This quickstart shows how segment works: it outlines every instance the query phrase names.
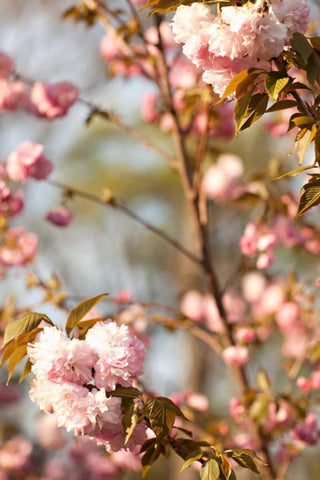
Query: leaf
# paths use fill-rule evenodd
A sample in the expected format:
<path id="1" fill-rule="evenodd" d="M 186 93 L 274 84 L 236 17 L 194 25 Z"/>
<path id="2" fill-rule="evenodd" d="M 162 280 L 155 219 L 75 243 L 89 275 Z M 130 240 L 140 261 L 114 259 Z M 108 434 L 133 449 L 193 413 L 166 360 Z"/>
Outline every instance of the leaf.
<path id="1" fill-rule="evenodd" d="M 201 480 L 218 480 L 220 476 L 220 469 L 218 464 L 216 460 L 212 459 L 209 459 L 202 467 L 200 471 L 200 476 Z"/>
<path id="2" fill-rule="evenodd" d="M 235 106 L 235 115 L 237 130 L 236 128 L 236 133 L 247 128 L 257 121 L 265 112 L 267 108 L 268 102 L 268 95 L 265 93 L 259 93 L 252 95 L 252 90 L 251 90 L 241 97 Z"/>
<path id="3" fill-rule="evenodd" d="M 268 93 L 271 99 L 271 100 L 276 101 L 279 95 L 288 84 L 290 80 L 290 76 L 285 76 L 279 72 L 270 72 L 265 75 L 265 86 Z"/>
<path id="4" fill-rule="evenodd" d="M 27 352 L 27 345 L 23 345 L 15 349 L 14 353 L 10 356 L 8 363 L 8 371 L 7 386 L 13 374 L 16 367 L 20 362 L 26 356 Z"/>
<path id="5" fill-rule="evenodd" d="M 32 364 L 29 358 L 28 358 L 25 364 L 24 369 L 20 377 L 19 382 L 20 383 L 31 373 L 32 369 Z"/>
<path id="6" fill-rule="evenodd" d="M 253 91 L 253 89 L 251 89 L 242 96 L 236 103 L 234 109 L 234 114 L 236 122 L 237 130 L 236 132 L 237 134 L 243 124 L 247 117 L 246 116 L 250 101 L 252 97 Z"/>
<path id="7" fill-rule="evenodd" d="M 247 79 L 249 74 L 249 70 L 247 69 L 240 72 L 232 78 L 232 79 L 229 83 L 224 92 L 218 103 L 219 103 L 228 97 L 234 92 L 235 92 L 238 87 L 243 81 Z"/>
<path id="8" fill-rule="evenodd" d="M 235 449 L 231 450 L 226 450 L 224 453 L 229 457 L 230 457 L 240 465 L 254 472 L 255 473 L 259 474 L 259 471 L 254 461 L 254 458 L 260 460 L 257 456 L 255 452 L 249 449 Z"/>
<path id="9" fill-rule="evenodd" d="M 0 366 L 3 366 L 4 364 L 8 359 L 17 347 L 17 345 L 16 341 L 14 341 L 10 343 L 3 349 L 2 356 Z"/>
<path id="10" fill-rule="evenodd" d="M 176 410 L 166 402 L 157 398 L 153 399 L 149 399 L 147 403 L 149 421 L 152 429 L 158 438 L 162 438 L 170 434 L 176 417 Z"/>
<path id="11" fill-rule="evenodd" d="M 131 387 L 125 387 L 118 385 L 114 391 L 109 392 L 110 396 L 117 397 L 129 399 L 134 399 L 140 397 L 141 397 L 141 392 L 137 388 Z"/>
<path id="12" fill-rule="evenodd" d="M 300 128 L 307 128 L 311 126 L 315 123 L 315 119 L 305 115 L 298 115 L 294 117 L 292 117 L 292 120 L 291 120 L 294 125 Z"/>
<path id="13" fill-rule="evenodd" d="M 67 319 L 66 326 L 66 330 L 68 334 L 71 332 L 85 316 L 104 296 L 108 295 L 106 292 L 97 296 L 88 299 L 83 301 L 74 307 L 70 312 Z"/>
<path id="14" fill-rule="evenodd" d="M 223 474 L 226 480 L 229 480 L 230 476 L 232 472 L 232 467 L 227 457 L 223 455 L 221 455 L 221 463 L 220 467 Z"/>
<path id="15" fill-rule="evenodd" d="M 320 180 L 313 180 L 302 187 L 300 194 L 300 200 L 298 210 L 296 216 L 300 216 L 303 213 L 310 209 L 314 206 L 320 204 Z"/>
<path id="16" fill-rule="evenodd" d="M 303 172 L 304 171 L 311 169 L 315 167 L 315 164 L 312 165 L 304 166 L 285 173 L 273 179 L 275 181 L 285 178 L 289 176 L 295 176 L 298 174 Z"/>
<path id="17" fill-rule="evenodd" d="M 195 0 L 149 0 L 145 6 L 141 10 L 148 9 L 146 8 L 151 8 L 151 11 L 149 15 L 157 12 L 164 13 L 177 9 L 181 5 L 191 5 Z M 202 0 L 202 3 L 212 4 L 213 3 L 218 3 L 222 5 L 231 5 L 233 1 L 227 0 L 212 0 L 206 1 Z"/>
<path id="18" fill-rule="evenodd" d="M 202 458 L 204 452 L 198 451 L 197 452 L 191 455 L 183 464 L 180 470 L 180 473 L 190 466 L 193 463 L 197 461 Z"/>
<path id="19" fill-rule="evenodd" d="M 306 66 L 310 57 L 313 53 L 313 49 L 304 35 L 300 33 L 294 33 L 292 36 L 290 43 L 294 51 L 298 53 Z"/>
<path id="20" fill-rule="evenodd" d="M 54 325 L 52 321 L 45 314 L 32 312 L 33 313 L 28 313 L 24 315 L 18 319 L 11 322 L 6 326 L 4 337 L 3 346 L 10 342 L 12 340 L 38 327 L 41 322 L 43 321 L 51 325 Z"/>
<path id="21" fill-rule="evenodd" d="M 159 443 L 157 439 L 151 439 L 151 441 L 143 456 L 141 460 L 143 477 L 145 477 L 148 472 L 150 469 L 152 464 L 157 460 L 161 453 L 164 453 L 164 449 L 162 445 Z"/>
<path id="22" fill-rule="evenodd" d="M 260 369 L 257 374 L 256 380 L 257 378 L 257 383 L 261 391 L 265 393 L 270 393 L 271 384 L 270 379 L 266 372 L 262 369 Z"/>
<path id="23" fill-rule="evenodd" d="M 196 441 L 188 439 L 182 438 L 176 438 L 175 440 L 175 444 L 174 449 L 177 454 L 178 455 L 185 460 L 189 458 L 193 455 L 199 452 L 200 447 L 211 447 L 210 443 L 203 441 Z"/>
<path id="24" fill-rule="evenodd" d="M 315 162 L 320 166 L 320 129 L 318 128 L 317 127 L 314 139 L 315 158 Z"/>
<path id="25" fill-rule="evenodd" d="M 310 41 L 313 48 L 315 50 L 319 52 L 320 52 L 320 37 L 311 37 L 313 38 L 309 38 L 309 42 Z"/>
<path id="26" fill-rule="evenodd" d="M 295 146 L 300 165 L 301 165 L 304 159 L 308 149 L 310 146 L 313 140 L 315 135 L 315 131 L 314 129 L 310 130 L 306 129 L 302 129 L 297 136 L 297 140 L 295 144 Z"/>
<path id="27" fill-rule="evenodd" d="M 315 81 L 318 80 L 320 73 L 320 58 L 317 52 L 314 51 L 309 58 L 306 68 L 307 79 L 312 86 L 314 86 Z"/>
<path id="28" fill-rule="evenodd" d="M 185 420 L 188 420 L 186 416 L 185 416 L 180 408 L 170 399 L 166 397 L 158 396 L 157 399 L 164 402 L 168 405 L 168 407 L 172 409 L 176 412 L 177 416 L 179 416 Z"/>
<path id="29" fill-rule="evenodd" d="M 266 110 L 266 113 L 270 113 L 296 107 L 297 106 L 297 102 L 294 100 L 281 100 L 275 103 L 270 107 Z"/>
<path id="30" fill-rule="evenodd" d="M 136 403 L 132 402 L 131 403 L 122 420 L 122 425 L 123 425 L 126 436 L 124 444 L 126 446 L 139 422 L 139 419 L 138 406 Z"/>

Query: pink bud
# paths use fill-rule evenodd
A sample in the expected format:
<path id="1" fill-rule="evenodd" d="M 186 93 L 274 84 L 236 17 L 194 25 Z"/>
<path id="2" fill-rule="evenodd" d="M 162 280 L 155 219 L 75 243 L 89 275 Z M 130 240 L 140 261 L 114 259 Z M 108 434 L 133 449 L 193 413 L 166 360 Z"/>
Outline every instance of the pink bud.
<path id="1" fill-rule="evenodd" d="M 251 343 L 255 341 L 256 337 L 255 331 L 249 328 L 240 328 L 236 333 L 236 337 L 239 342 L 242 343 Z"/>
<path id="2" fill-rule="evenodd" d="M 200 321 L 203 316 L 203 297 L 198 291 L 192 290 L 186 293 L 185 293 L 181 300 L 181 304 L 180 306 L 181 312 L 189 318 L 195 321 Z"/>
<path id="3" fill-rule="evenodd" d="M 275 259 L 275 257 L 273 253 L 269 251 L 261 254 L 259 256 L 256 263 L 257 269 L 262 270 L 264 270 L 270 267 L 273 263 Z"/>
<path id="4" fill-rule="evenodd" d="M 198 393 L 189 393 L 187 396 L 187 404 L 192 408 L 197 411 L 201 413 L 204 413 L 208 411 L 209 407 L 209 402 L 208 398 L 204 394 Z"/>
<path id="5" fill-rule="evenodd" d="M 311 382 L 310 380 L 304 377 L 299 377 L 296 382 L 299 389 L 302 390 L 303 393 L 309 393 L 312 387 Z"/>
<path id="6" fill-rule="evenodd" d="M 56 225 L 57 226 L 63 227 L 69 225 L 70 223 L 73 219 L 73 215 L 72 213 L 67 207 L 63 206 L 58 206 L 50 211 L 46 216 L 46 220 Z"/>
<path id="7" fill-rule="evenodd" d="M 276 313 L 276 317 L 275 318 L 278 325 L 282 332 L 286 332 L 290 333 L 298 320 L 300 313 L 299 307 L 296 303 L 292 302 L 284 302 L 279 308 Z"/>
<path id="8" fill-rule="evenodd" d="M 226 364 L 232 366 L 241 366 L 247 364 L 249 361 L 249 353 L 247 348 L 246 347 L 237 345 L 238 346 L 231 346 L 225 349 L 222 353 L 222 357 Z"/>

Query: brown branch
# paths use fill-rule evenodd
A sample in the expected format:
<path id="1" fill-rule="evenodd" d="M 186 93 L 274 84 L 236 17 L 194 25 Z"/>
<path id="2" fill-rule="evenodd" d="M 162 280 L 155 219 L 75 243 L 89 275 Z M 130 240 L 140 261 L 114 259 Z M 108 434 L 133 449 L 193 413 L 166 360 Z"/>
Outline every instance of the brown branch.
<path id="1" fill-rule="evenodd" d="M 201 260 L 195 255 L 182 245 L 179 242 L 164 231 L 146 221 L 124 204 L 113 198 L 107 201 L 97 196 L 87 192 L 84 192 L 78 189 L 69 186 L 59 181 L 53 180 L 45 180 L 46 183 L 54 187 L 64 191 L 71 195 L 83 198 L 100 205 L 109 207 L 113 209 L 121 212 L 125 215 L 141 225 L 148 230 L 155 234 L 160 238 L 165 241 L 187 258 L 197 264 L 201 264 Z"/>
<path id="2" fill-rule="evenodd" d="M 160 37 L 159 46 L 163 79 L 163 84 L 162 93 L 169 112 L 172 114 L 173 122 L 173 136 L 175 145 L 178 164 L 178 169 L 184 189 L 186 198 L 189 204 L 196 231 L 198 241 L 201 253 L 203 269 L 208 287 L 216 302 L 223 326 L 225 346 L 232 346 L 236 344 L 233 335 L 232 328 L 228 321 L 227 315 L 222 300 L 222 291 L 214 268 L 208 243 L 208 227 L 207 223 L 203 221 L 199 205 L 199 197 L 193 188 L 193 179 L 188 156 L 186 151 L 183 134 L 180 124 L 178 116 L 173 106 L 173 100 L 170 86 L 168 69 L 165 58 L 160 29 L 160 20 L 159 18 L 157 23 L 159 39 Z M 275 480 L 276 476 L 269 453 L 266 440 L 261 429 L 255 422 L 251 421 L 250 426 L 251 435 L 258 446 L 267 465 L 263 467 L 265 480 Z M 250 390 L 249 382 L 244 367 L 234 367 L 233 369 L 243 396 L 246 396 Z"/>

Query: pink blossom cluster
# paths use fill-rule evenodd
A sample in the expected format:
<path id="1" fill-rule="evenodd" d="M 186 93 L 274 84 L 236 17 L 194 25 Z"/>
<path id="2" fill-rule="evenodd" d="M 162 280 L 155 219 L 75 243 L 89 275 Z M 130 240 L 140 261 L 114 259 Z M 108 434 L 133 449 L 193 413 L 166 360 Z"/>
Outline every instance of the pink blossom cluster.
<path id="1" fill-rule="evenodd" d="M 216 163 L 207 170 L 203 178 L 202 187 L 207 197 L 218 202 L 223 202 L 229 200 L 235 199 L 243 193 L 242 178 L 244 171 L 244 167 L 241 159 L 237 155 L 229 154 L 222 154 L 217 159 Z"/>
<path id="2" fill-rule="evenodd" d="M 240 239 L 239 245 L 243 255 L 251 257 L 258 255 L 256 265 L 259 270 L 263 270 L 269 267 L 273 263 L 274 259 L 273 249 L 278 245 L 279 239 L 275 232 L 264 224 L 260 225 L 256 222 L 250 222 L 246 227 L 244 233 Z"/>
<path id="3" fill-rule="evenodd" d="M 16 182 L 25 182 L 29 177 L 39 180 L 46 179 L 53 169 L 52 163 L 43 155 L 44 146 L 27 141 L 19 145 L 16 150 L 9 155 L 6 168 L 9 179 L 10 179 Z"/>
<path id="4" fill-rule="evenodd" d="M 45 462 L 43 469 L 43 480 L 64 480 L 67 478 L 72 478 L 72 480 L 116 480 L 124 472 L 139 472 L 141 469 L 141 463 L 140 456 L 128 451 L 121 451 L 112 453 L 108 455 L 100 451 L 95 442 L 85 437 L 80 437 L 68 450 L 66 456 L 57 455 L 50 458 Z"/>
<path id="5" fill-rule="evenodd" d="M 318 256 L 320 252 L 320 232 L 318 228 L 314 226 L 302 223 L 298 225 L 292 220 L 297 210 L 297 206 L 293 202 L 290 196 L 286 195 L 282 200 L 287 204 L 288 216 L 281 214 L 277 214 L 268 225 L 261 221 L 257 221 L 249 222 L 246 226 L 243 234 L 240 239 L 239 244 L 242 254 L 248 257 L 256 257 L 256 266 L 259 270 L 263 270 L 271 266 L 275 260 L 274 249 L 281 244 L 289 248 L 294 247 L 299 247 L 313 255 Z"/>
<path id="6" fill-rule="evenodd" d="M 121 399 L 109 395 L 118 385 L 125 387 L 131 386 L 133 382 L 143 371 L 143 365 L 145 354 L 145 346 L 130 331 L 128 327 L 124 325 L 118 326 L 114 321 L 96 323 L 88 332 L 85 340 L 69 339 L 66 334 L 55 327 L 46 326 L 38 335 L 36 341 L 28 347 L 28 352 L 32 365 L 32 370 L 35 376 L 31 384 L 30 397 L 45 413 L 54 413 L 59 427 L 63 427 L 77 435 L 82 435 L 94 438 L 97 443 L 105 446 L 108 451 L 115 451 L 124 447 L 125 436 L 121 422 L 122 418 Z M 145 437 L 145 428 L 144 424 L 139 424 L 129 442 L 128 448 L 143 444 Z"/>
<path id="7" fill-rule="evenodd" d="M 66 115 L 71 106 L 76 102 L 79 94 L 78 89 L 71 82 L 59 82 L 54 84 L 38 81 L 31 86 L 25 82 L 15 78 L 14 71 L 14 63 L 12 59 L 3 52 L 0 52 L 0 111 L 15 111 L 19 109 L 23 109 L 30 113 L 43 118 L 52 119 Z"/>
<path id="8" fill-rule="evenodd" d="M 182 298 L 180 306 L 181 312 L 189 318 L 197 322 L 202 322 L 206 327 L 215 332 L 221 333 L 223 329 L 219 312 L 215 300 L 209 295 L 203 295 L 194 289 L 185 293 Z M 223 303 L 226 310 L 229 322 L 240 325 L 245 325 L 246 309 L 246 304 L 239 294 L 233 290 L 227 290 L 223 296 Z"/>
<path id="9" fill-rule="evenodd" d="M 198 72 L 193 64 L 185 56 L 181 55 L 173 38 L 172 31 L 169 24 L 163 20 L 160 26 L 160 32 L 169 70 L 169 79 L 172 89 L 174 108 L 179 115 L 182 129 L 194 136 L 207 130 L 209 137 L 228 138 L 232 137 L 234 133 L 233 107 L 226 104 L 216 106 L 208 116 L 200 100 L 192 109 L 192 116 L 185 114 L 188 103 L 187 95 L 190 89 L 203 88 L 204 84 L 200 81 Z M 153 63 L 159 61 L 158 34 L 156 27 L 151 26 L 145 32 L 146 49 L 139 43 L 131 43 L 129 52 L 120 36 L 113 32 L 109 32 L 101 39 L 100 50 L 101 54 L 108 66 L 109 72 L 113 75 L 122 75 L 126 77 L 141 75 L 157 80 L 157 74 Z M 141 103 L 141 117 L 145 122 L 158 124 L 165 133 L 172 131 L 173 126 L 173 119 L 171 114 L 166 111 L 157 93 L 149 91 L 143 95 Z"/>
<path id="10" fill-rule="evenodd" d="M 212 85 L 215 92 L 221 96 L 231 79 L 239 72 L 251 67 L 262 68 L 269 68 L 268 60 L 279 55 L 289 43 L 292 33 L 297 32 L 304 33 L 308 26 L 310 14 L 310 8 L 306 0 L 271 0 L 267 2 L 261 0 L 254 2 L 247 2 L 241 6 L 224 6 L 220 15 L 213 15 L 209 7 L 200 3 L 194 3 L 190 6 L 179 6 L 173 19 L 173 27 L 174 37 L 177 42 L 183 44 L 183 52 L 195 65 L 203 71 L 203 81 Z"/>
<path id="11" fill-rule="evenodd" d="M 32 465 L 32 460 L 31 456 L 33 448 L 31 442 L 21 435 L 15 435 L 9 440 L 0 445 L 0 476 L 2 472 L 4 476 L 0 478 L 4 480 L 9 480 L 9 478 L 13 478 L 26 476 Z"/>
<path id="12" fill-rule="evenodd" d="M 23 194 L 20 190 L 16 190 L 15 183 L 20 183 L 24 182 L 29 178 L 33 178 L 37 180 L 44 180 L 51 172 L 53 167 L 51 161 L 46 158 L 43 153 L 43 146 L 29 141 L 26 141 L 19 145 L 16 150 L 10 153 L 7 160 L 0 163 L 0 214 L 2 221 L 0 247 L 0 265 L 2 268 L 1 274 L 5 268 L 12 266 L 25 265 L 32 260 L 36 252 L 38 244 L 38 239 L 36 235 L 21 227 L 11 227 L 9 221 L 23 210 L 24 204 Z"/>
<path id="13" fill-rule="evenodd" d="M 170 399 L 178 406 L 184 405 L 184 404 L 191 408 L 200 413 L 204 413 L 208 412 L 210 406 L 208 397 L 202 393 L 199 392 L 183 391 L 182 392 L 174 393 L 170 395 Z"/>

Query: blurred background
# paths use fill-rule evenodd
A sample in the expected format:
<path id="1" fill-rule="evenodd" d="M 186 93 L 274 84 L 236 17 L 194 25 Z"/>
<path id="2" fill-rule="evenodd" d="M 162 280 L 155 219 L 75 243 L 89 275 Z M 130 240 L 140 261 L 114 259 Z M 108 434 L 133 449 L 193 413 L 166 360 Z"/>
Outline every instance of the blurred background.
<path id="1" fill-rule="evenodd" d="M 187 290 L 204 288 L 201 273 L 194 265 L 153 234 L 116 211 L 75 197 L 69 204 L 76 218 L 68 228 L 60 229 L 45 221 L 46 212 L 61 202 L 61 192 L 50 185 L 34 181 L 26 185 L 26 209 L 17 221 L 39 236 L 40 246 L 33 268 L 40 277 L 46 279 L 54 273 L 63 281 L 63 287 L 71 296 L 89 297 L 105 291 L 116 297 L 121 291 L 129 291 L 135 301 L 150 301 L 178 307 L 181 297 Z M 179 180 L 166 163 L 152 151 L 107 122 L 95 118 L 89 127 L 84 124 L 89 110 L 85 105 L 76 104 L 66 117 L 51 121 L 45 121 L 21 112 L 0 115 L 0 157 L 5 158 L 23 141 L 28 140 L 45 145 L 45 155 L 54 162 L 53 179 L 99 196 L 104 188 L 110 189 L 133 210 L 145 219 L 167 231 L 194 252 L 197 248 Z M 101 26 L 86 28 L 83 24 L 60 20 L 62 13 L 75 3 L 71 0 L 0 0 L 0 49 L 14 58 L 18 72 L 30 79 L 73 82 L 79 87 L 82 97 L 115 112 L 129 125 L 134 125 L 170 152 L 171 140 L 153 126 L 143 124 L 140 112 L 142 94 L 153 89 L 152 84 L 140 77 L 107 79 L 105 63 L 101 61 L 99 45 L 104 32 Z M 217 418 L 228 413 L 227 398 L 236 393 L 232 378 L 226 383 L 225 370 L 219 360 L 201 343 L 180 332 L 172 333 L 160 327 L 153 327 L 144 380 L 147 386 L 165 396 L 184 389 L 203 391 L 208 395 L 212 409 Z M 212 226 L 211 243 L 222 284 L 231 276 L 240 257 L 238 241 L 249 218 L 247 210 L 235 210 L 220 205 L 211 207 Z M 277 158 L 289 169 L 291 160 L 287 157 L 294 141 L 285 137 L 275 141 L 262 125 L 257 125 L 249 133 L 243 132 L 233 143 L 217 139 L 215 150 L 236 153 L 242 158 L 247 172 L 264 171 L 271 157 Z M 25 271 L 14 267 L 1 281 L 1 302 L 13 294 L 19 306 L 32 305 L 39 297 L 25 287 Z M 22 424 L 23 431 L 32 438 L 37 411 L 27 396 L 17 406 L 0 408 L 0 420 L 4 426 Z M 276 267 L 281 275 L 304 269 L 312 279 L 316 267 L 310 259 L 286 251 Z M 318 479 L 319 473 L 312 460 L 320 451 L 311 449 L 294 466 L 290 474 L 291 479 Z M 173 480 L 178 477 L 180 462 L 172 461 L 169 470 L 166 462 L 155 467 L 149 478 Z M 277 368 L 271 346 L 260 354 L 271 370 Z M 63 313 L 45 304 L 41 310 L 59 322 L 64 320 Z M 197 473 L 186 470 L 179 479 L 197 478 Z M 141 478 L 139 474 L 127 474 L 122 479 Z M 242 473 L 239 478 L 251 479 L 250 474 Z M 2 366 L 1 379 L 6 379 L 6 371 Z M 252 373 L 260 367 L 258 357 Z M 143 22 L 151 21 L 142 14 Z M 212 162 L 217 157 L 213 151 Z"/>

